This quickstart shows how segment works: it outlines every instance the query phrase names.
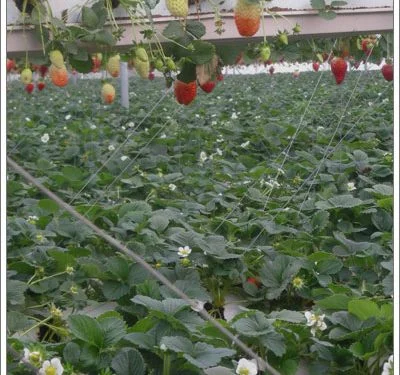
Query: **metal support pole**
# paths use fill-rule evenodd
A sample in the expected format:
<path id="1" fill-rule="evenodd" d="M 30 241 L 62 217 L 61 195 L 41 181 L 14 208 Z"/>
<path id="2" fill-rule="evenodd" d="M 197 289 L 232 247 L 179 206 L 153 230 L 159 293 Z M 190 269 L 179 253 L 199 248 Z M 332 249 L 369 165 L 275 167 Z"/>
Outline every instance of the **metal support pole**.
<path id="1" fill-rule="evenodd" d="M 121 98 L 121 106 L 127 108 L 128 110 L 129 106 L 129 85 L 128 70 L 128 66 L 127 62 L 120 62 L 120 78 Z"/>

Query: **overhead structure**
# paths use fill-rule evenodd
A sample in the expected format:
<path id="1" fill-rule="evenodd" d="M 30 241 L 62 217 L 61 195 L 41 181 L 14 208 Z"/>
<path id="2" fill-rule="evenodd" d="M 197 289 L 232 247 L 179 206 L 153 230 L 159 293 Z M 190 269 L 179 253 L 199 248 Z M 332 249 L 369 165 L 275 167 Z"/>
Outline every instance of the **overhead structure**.
<path id="1" fill-rule="evenodd" d="M 393 0 L 348 0 L 346 5 L 334 10 L 337 16 L 329 21 L 321 17 L 316 10 L 311 7 L 310 0 L 274 0 L 265 2 L 266 6 L 272 13 L 265 14 L 265 27 L 264 32 L 267 37 L 275 35 L 278 31 L 290 27 L 290 24 L 299 24 L 303 27 L 299 36 L 326 36 L 342 34 L 362 34 L 392 32 L 393 28 Z M 224 33 L 220 35 L 215 32 L 214 12 L 208 1 L 199 0 L 198 4 L 190 6 L 188 19 L 200 19 L 206 28 L 206 32 L 202 39 L 219 43 L 244 41 L 248 40 L 239 35 L 235 26 L 234 15 L 233 11 L 235 0 L 227 0 L 219 7 L 224 29 Z M 7 52 L 11 54 L 26 51 L 40 51 L 43 47 L 31 28 L 25 29 L 17 22 L 21 19 L 21 15 L 13 0 L 7 0 Z M 80 23 L 80 8 L 89 2 L 82 0 L 70 0 L 66 2 L 55 0 L 49 0 L 54 16 L 64 20 L 69 24 Z M 121 39 L 117 42 L 117 47 L 131 46 L 133 38 L 133 31 L 131 21 L 123 9 L 118 8 L 114 11 L 116 23 L 124 30 Z M 164 0 L 161 0 L 152 12 L 154 22 L 156 30 L 161 32 L 173 18 L 169 14 Z M 261 28 L 253 38 L 260 38 L 264 35 Z M 141 34 L 137 33 L 136 35 L 141 41 Z"/>

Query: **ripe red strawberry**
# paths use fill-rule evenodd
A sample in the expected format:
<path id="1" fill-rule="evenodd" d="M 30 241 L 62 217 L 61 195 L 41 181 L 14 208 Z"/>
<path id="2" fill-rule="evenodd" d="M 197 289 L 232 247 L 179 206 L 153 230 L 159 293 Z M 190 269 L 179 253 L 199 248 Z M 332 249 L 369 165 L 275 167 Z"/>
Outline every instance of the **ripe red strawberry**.
<path id="1" fill-rule="evenodd" d="M 273 74 L 275 70 L 273 66 L 271 66 L 269 70 L 269 73 L 272 75 Z"/>
<path id="2" fill-rule="evenodd" d="M 314 71 L 317 72 L 319 70 L 320 64 L 317 62 L 313 62 L 312 66 Z"/>
<path id="3" fill-rule="evenodd" d="M 209 81 L 200 86 L 203 91 L 207 93 L 208 93 L 212 92 L 216 85 L 216 82 L 214 81 Z"/>
<path id="4" fill-rule="evenodd" d="M 246 0 L 237 0 L 236 5 L 234 11 L 235 23 L 238 31 L 241 36 L 249 37 L 255 35 L 259 29 L 260 25 L 261 8 L 258 3 L 249 2 Z"/>
<path id="5" fill-rule="evenodd" d="M 248 277 L 247 282 L 253 284 L 258 288 L 262 287 L 261 286 L 261 283 L 257 278 L 253 277 Z"/>
<path id="6" fill-rule="evenodd" d="M 224 77 L 222 73 L 218 74 L 216 78 L 218 82 L 219 81 L 223 81 Z"/>
<path id="7" fill-rule="evenodd" d="M 176 80 L 174 86 L 174 93 L 178 103 L 186 105 L 190 104 L 195 98 L 197 93 L 197 88 L 196 81 L 194 81 L 187 83 L 181 82 L 183 81 Z"/>
<path id="8" fill-rule="evenodd" d="M 40 80 L 37 84 L 37 87 L 39 91 L 42 91 L 45 87 L 45 83 L 41 81 Z"/>
<path id="9" fill-rule="evenodd" d="M 335 78 L 337 84 L 341 84 L 343 81 L 345 77 L 347 70 L 347 63 L 344 59 L 340 57 L 335 57 L 331 62 L 331 70 Z"/>
<path id="10" fill-rule="evenodd" d="M 383 77 L 388 81 L 392 81 L 393 79 L 393 65 L 388 63 L 386 63 L 382 66 L 381 70 Z"/>
<path id="11" fill-rule="evenodd" d="M 39 71 L 42 78 L 44 78 L 46 75 L 48 71 L 48 67 L 46 65 L 42 65 L 39 67 Z"/>
<path id="12" fill-rule="evenodd" d="M 30 94 L 31 94 L 34 89 L 34 84 L 32 83 L 30 83 L 25 86 L 25 91 Z"/>
<path id="13" fill-rule="evenodd" d="M 12 71 L 16 66 L 15 61 L 11 59 L 7 59 L 6 67 L 7 71 L 8 72 Z"/>
<path id="14" fill-rule="evenodd" d="M 148 75 L 148 79 L 150 80 L 154 80 L 155 76 L 154 72 L 152 71 L 150 71 Z"/>

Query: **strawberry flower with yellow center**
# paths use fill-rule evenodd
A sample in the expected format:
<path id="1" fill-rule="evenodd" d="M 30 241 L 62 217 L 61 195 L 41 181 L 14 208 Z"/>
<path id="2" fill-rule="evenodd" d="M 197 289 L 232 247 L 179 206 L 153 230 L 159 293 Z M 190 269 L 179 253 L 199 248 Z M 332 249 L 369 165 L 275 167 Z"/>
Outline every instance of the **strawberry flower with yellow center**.
<path id="1" fill-rule="evenodd" d="M 54 358 L 49 361 L 48 360 L 44 361 L 42 366 L 40 370 L 39 371 L 39 375 L 62 375 L 64 370 L 59 358 Z"/>

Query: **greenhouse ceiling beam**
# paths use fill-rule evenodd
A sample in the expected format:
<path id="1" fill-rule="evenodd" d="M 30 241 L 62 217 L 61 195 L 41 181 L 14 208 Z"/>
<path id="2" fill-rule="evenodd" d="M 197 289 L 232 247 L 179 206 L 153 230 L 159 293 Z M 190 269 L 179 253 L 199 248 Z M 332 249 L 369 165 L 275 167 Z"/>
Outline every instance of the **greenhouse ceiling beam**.
<path id="1" fill-rule="evenodd" d="M 385 7 L 381 8 L 375 8 L 344 10 L 337 11 L 336 19 L 328 21 L 317 15 L 315 11 L 289 11 L 279 12 L 284 18 L 278 16 L 274 19 L 269 15 L 265 15 L 265 26 L 267 38 L 277 34 L 278 30 L 288 29 L 292 25 L 297 23 L 301 25 L 302 29 L 299 37 L 326 37 L 335 35 L 381 33 L 393 31 L 393 8 Z M 223 16 L 225 32 L 221 35 L 215 33 L 214 14 L 200 14 L 199 17 L 206 28 L 206 33 L 202 39 L 218 43 L 231 42 L 245 43 L 263 36 L 262 29 L 252 38 L 244 38 L 239 36 L 235 25 L 233 13 L 227 13 Z M 42 50 L 41 44 L 32 29 L 23 31 L 21 27 L 15 26 L 9 26 L 7 36 L 7 52 L 11 55 L 27 51 L 38 52 Z M 131 46 L 133 38 L 130 19 L 119 19 L 118 24 L 126 30 L 116 47 Z M 155 28 L 161 33 L 172 18 L 163 16 L 154 16 Z"/>

